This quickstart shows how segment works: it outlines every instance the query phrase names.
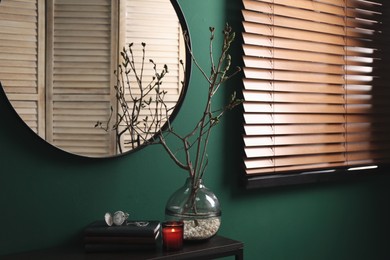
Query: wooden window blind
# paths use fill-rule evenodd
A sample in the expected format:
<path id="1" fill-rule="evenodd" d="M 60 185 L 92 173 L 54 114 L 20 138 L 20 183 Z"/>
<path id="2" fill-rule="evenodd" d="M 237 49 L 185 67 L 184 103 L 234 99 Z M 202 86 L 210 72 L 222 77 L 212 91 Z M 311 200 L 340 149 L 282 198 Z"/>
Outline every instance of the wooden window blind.
<path id="1" fill-rule="evenodd" d="M 273 176 L 297 172 L 320 171 L 347 168 L 387 164 L 390 160 L 390 107 L 388 102 L 390 95 L 389 75 L 388 32 L 390 28 L 388 23 L 389 5 L 386 1 L 340 0 L 243 0 L 243 55 L 244 67 L 243 89 L 244 103 L 244 156 L 245 174 L 248 179 L 263 176 Z"/>
<path id="2" fill-rule="evenodd" d="M 44 80 L 45 61 L 44 30 L 45 25 L 44 14 L 44 1 L 40 0 L 3 0 L 1 3 L 2 7 L 0 10 L 0 78 L 8 98 L 17 112 L 21 117 L 33 131 L 43 138 L 45 137 L 45 106 L 43 101 L 45 97 Z"/>

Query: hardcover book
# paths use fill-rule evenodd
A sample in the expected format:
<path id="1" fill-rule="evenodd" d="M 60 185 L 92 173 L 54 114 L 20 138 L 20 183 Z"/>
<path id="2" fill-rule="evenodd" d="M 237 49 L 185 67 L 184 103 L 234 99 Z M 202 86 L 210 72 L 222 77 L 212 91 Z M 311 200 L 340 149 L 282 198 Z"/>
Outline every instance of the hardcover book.
<path id="1" fill-rule="evenodd" d="M 120 226 L 108 226 L 103 219 L 92 223 L 84 229 L 84 237 L 110 236 L 115 237 L 119 237 L 123 236 L 136 238 L 137 237 L 151 237 L 155 239 L 157 238 L 160 230 L 160 221 L 126 221 Z"/>
<path id="2" fill-rule="evenodd" d="M 160 231 L 157 231 L 154 237 L 152 236 L 110 236 L 95 236 L 89 235 L 84 237 L 84 243 L 86 244 L 90 243 L 93 244 L 155 244 L 160 235 Z"/>
<path id="3" fill-rule="evenodd" d="M 157 248 L 155 244 L 151 245 L 147 244 L 143 245 L 125 244 L 85 244 L 84 246 L 85 252 L 89 253 L 98 252 L 112 252 L 133 251 L 138 251 L 145 250 L 149 251 L 156 250 L 156 247 Z"/>

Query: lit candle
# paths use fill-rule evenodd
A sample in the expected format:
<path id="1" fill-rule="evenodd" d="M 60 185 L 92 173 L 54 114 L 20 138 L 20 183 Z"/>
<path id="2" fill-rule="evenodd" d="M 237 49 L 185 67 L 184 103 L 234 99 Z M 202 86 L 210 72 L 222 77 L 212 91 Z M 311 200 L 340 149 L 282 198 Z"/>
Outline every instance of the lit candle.
<path id="1" fill-rule="evenodd" d="M 163 246 L 165 250 L 169 251 L 173 251 L 182 249 L 183 243 L 183 226 L 184 226 L 183 222 L 179 222 L 171 221 L 170 222 L 166 222 L 162 223 L 162 230 Z"/>

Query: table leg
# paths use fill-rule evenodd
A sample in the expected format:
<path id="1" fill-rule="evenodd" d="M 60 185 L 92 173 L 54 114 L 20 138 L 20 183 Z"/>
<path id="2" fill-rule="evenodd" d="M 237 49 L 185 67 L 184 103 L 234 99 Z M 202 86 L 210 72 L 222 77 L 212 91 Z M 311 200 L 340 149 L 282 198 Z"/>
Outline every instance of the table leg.
<path id="1" fill-rule="evenodd" d="M 243 249 L 240 249 L 235 256 L 235 260 L 243 260 L 244 259 L 243 256 Z"/>

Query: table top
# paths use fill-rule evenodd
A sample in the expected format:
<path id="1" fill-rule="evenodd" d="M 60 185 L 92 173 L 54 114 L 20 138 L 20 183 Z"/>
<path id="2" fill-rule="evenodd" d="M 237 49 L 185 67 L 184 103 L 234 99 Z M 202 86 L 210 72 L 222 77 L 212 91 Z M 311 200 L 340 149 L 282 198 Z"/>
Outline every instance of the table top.
<path id="1" fill-rule="evenodd" d="M 234 255 L 241 250 L 243 250 L 243 243 L 232 239 L 220 236 L 216 236 L 205 241 L 187 241 L 185 242 L 182 250 L 173 252 L 165 252 L 160 245 L 153 250 L 137 250 L 126 252 L 108 252 L 86 253 L 82 247 L 76 248 L 54 248 L 43 250 L 39 250 L 11 255 L 1 256 L 1 259 L 6 260 L 21 260 L 26 259 L 37 260 L 56 259 L 60 260 L 64 259 L 81 260 L 111 260 L 130 259 L 134 260 L 149 259 L 212 259 L 225 256 Z"/>

